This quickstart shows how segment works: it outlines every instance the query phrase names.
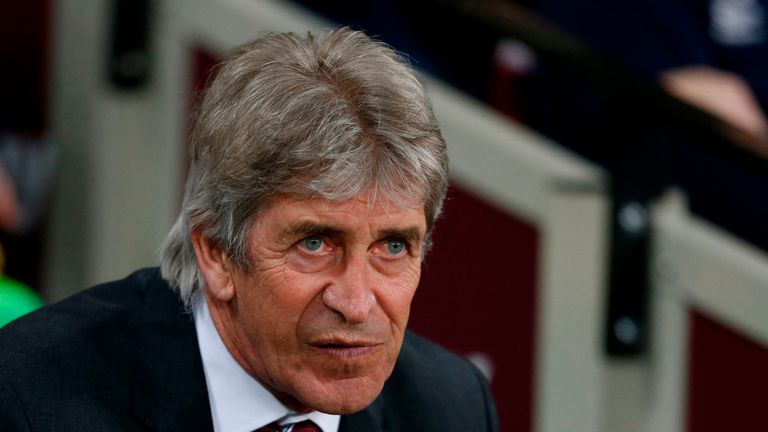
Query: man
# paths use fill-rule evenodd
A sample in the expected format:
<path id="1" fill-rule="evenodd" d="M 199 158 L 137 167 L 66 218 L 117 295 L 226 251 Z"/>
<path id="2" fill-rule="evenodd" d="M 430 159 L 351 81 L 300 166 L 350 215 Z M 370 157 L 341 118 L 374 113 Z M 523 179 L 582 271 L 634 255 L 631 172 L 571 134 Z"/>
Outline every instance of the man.
<path id="1" fill-rule="evenodd" d="M 423 88 L 413 72 L 391 49 L 345 28 L 322 38 L 273 33 L 235 50 L 222 66 L 201 103 L 191 139 L 191 166 L 181 213 L 162 249 L 162 270 L 141 270 L 124 280 L 102 285 L 9 325 L 0 336 L 0 430 L 196 430 L 241 431 L 285 429 L 335 431 L 497 431 L 494 406 L 483 378 L 470 364 L 405 331 L 411 301 L 419 280 L 421 264 L 447 188 L 447 153 Z"/>

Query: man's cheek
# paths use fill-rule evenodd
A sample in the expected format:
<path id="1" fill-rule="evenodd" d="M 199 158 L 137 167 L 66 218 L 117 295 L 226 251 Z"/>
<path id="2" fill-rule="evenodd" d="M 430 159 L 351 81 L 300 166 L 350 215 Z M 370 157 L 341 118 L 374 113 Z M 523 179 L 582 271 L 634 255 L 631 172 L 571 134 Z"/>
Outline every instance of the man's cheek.
<path id="1" fill-rule="evenodd" d="M 415 294 L 418 282 L 418 275 L 415 278 L 407 280 L 401 280 L 397 283 L 391 284 L 385 288 L 385 292 L 379 296 L 379 302 L 389 318 L 397 325 L 403 327 L 407 321 L 409 316 L 411 303 Z"/>

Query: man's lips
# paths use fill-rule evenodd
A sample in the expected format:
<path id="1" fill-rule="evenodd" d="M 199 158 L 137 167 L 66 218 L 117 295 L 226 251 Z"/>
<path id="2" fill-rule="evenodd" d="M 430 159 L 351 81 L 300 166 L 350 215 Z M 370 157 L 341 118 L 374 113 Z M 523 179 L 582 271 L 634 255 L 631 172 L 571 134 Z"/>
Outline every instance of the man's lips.
<path id="1" fill-rule="evenodd" d="M 314 351 L 340 359 L 345 360 L 358 358 L 376 352 L 384 343 L 372 340 L 355 340 L 333 339 L 321 340 L 312 341 L 309 345 Z"/>

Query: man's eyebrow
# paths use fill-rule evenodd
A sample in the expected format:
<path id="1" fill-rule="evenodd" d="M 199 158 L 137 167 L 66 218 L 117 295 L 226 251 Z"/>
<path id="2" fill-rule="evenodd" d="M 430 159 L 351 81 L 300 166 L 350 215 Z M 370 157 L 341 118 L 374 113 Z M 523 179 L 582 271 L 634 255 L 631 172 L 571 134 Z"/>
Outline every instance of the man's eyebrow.
<path id="1" fill-rule="evenodd" d="M 423 236 L 421 230 L 416 225 L 411 227 L 399 228 L 388 228 L 378 231 L 378 238 L 402 238 L 410 242 L 417 242 L 421 241 Z"/>
<path id="2" fill-rule="evenodd" d="M 304 221 L 287 227 L 283 231 L 283 235 L 290 237 L 303 237 L 312 235 L 331 234 L 337 234 L 343 231 L 341 228 L 326 224 L 317 223 L 309 221 Z"/>
<path id="3" fill-rule="evenodd" d="M 342 228 L 337 226 L 309 221 L 303 221 L 285 228 L 282 233 L 285 237 L 304 237 L 314 235 L 333 235 L 340 234 L 344 232 Z M 378 238 L 402 238 L 408 241 L 415 242 L 421 241 L 423 237 L 421 230 L 418 226 L 412 226 L 403 228 L 386 228 L 376 232 Z"/>

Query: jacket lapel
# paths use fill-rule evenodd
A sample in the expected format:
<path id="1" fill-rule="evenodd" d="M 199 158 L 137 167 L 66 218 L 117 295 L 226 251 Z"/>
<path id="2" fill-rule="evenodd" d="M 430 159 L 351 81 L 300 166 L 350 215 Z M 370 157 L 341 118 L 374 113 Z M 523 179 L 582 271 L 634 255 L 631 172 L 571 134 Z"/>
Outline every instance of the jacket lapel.
<path id="1" fill-rule="evenodd" d="M 176 430 L 193 431 L 213 431 L 206 384 L 192 315 L 185 311 L 177 296 L 162 279 L 156 277 L 148 282 L 144 309 L 139 324 L 138 354 L 135 367 L 133 398 L 134 414 L 150 429 L 160 431 Z"/>

